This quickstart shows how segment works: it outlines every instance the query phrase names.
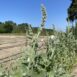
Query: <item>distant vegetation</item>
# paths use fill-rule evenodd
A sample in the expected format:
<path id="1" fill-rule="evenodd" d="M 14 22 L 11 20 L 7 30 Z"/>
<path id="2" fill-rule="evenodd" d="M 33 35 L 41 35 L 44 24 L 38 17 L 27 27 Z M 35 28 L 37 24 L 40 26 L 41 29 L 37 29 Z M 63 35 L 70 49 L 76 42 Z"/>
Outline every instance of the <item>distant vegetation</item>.
<path id="1" fill-rule="evenodd" d="M 29 27 L 30 25 L 33 31 L 33 33 L 37 33 L 39 28 L 40 27 L 32 27 L 30 24 L 26 23 L 16 24 L 15 22 L 11 21 L 7 21 L 3 22 L 0 22 L 0 33 L 26 33 L 29 29 Z M 51 29 L 47 29 L 45 27 L 41 33 L 41 35 L 46 35 L 46 33 L 51 34 L 53 34 L 53 30 Z"/>

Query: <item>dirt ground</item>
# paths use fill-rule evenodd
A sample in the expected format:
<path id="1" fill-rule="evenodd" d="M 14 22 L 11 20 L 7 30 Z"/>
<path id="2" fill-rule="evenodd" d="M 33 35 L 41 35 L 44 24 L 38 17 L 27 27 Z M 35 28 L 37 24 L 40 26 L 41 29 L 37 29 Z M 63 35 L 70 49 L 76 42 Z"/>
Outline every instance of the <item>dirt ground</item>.
<path id="1" fill-rule="evenodd" d="M 21 36 L 7 35 L 0 35 L 0 64 L 2 61 L 2 59 L 8 58 L 8 57 L 16 54 L 22 52 L 22 50 L 25 46 L 25 40 L 26 42 L 25 37 L 26 36 Z"/>

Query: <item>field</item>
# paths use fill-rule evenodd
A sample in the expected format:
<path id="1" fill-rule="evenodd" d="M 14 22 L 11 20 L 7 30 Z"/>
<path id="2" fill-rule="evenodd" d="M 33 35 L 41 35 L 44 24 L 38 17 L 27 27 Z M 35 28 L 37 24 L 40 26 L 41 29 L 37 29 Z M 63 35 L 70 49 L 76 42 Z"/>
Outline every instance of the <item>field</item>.
<path id="1" fill-rule="evenodd" d="M 22 56 L 19 54 L 21 54 L 23 50 L 21 49 L 24 49 L 25 45 L 25 37 L 23 36 L 7 35 L 0 35 L 0 64 L 3 63 L 7 62 L 11 59 L 17 59 L 15 58 Z M 17 57 L 17 55 L 18 55 L 18 56 Z"/>
<path id="2" fill-rule="evenodd" d="M 10 62 L 14 61 L 19 58 L 22 57 L 22 52 L 23 54 L 26 47 L 26 39 L 24 35 L 16 35 L 4 34 L 2 35 L 1 33 L 0 38 L 0 64 L 8 65 Z M 44 49 L 41 47 L 40 47 L 40 48 Z M 40 40 L 40 39 L 39 38 L 39 40 Z M 40 44 L 41 46 L 41 43 Z"/>

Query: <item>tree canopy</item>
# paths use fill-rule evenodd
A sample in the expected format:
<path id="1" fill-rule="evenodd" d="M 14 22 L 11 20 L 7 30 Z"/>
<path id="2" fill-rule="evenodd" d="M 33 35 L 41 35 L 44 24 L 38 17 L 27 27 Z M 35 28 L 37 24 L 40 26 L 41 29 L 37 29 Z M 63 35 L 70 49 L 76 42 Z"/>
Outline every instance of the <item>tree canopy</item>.
<path id="1" fill-rule="evenodd" d="M 77 0 L 71 0 L 71 3 L 68 9 L 68 19 L 72 22 L 75 20 L 77 20 Z"/>
<path id="2" fill-rule="evenodd" d="M 29 26 L 31 26 L 33 33 L 37 33 L 39 28 L 40 27 L 32 27 L 32 25 L 28 23 L 24 23 L 16 24 L 15 22 L 11 21 L 7 21 L 3 22 L 0 22 L 0 33 L 25 33 L 29 30 Z M 46 35 L 46 31 L 47 32 L 51 35 L 53 32 L 53 30 L 51 29 L 45 29 L 45 27 L 41 33 L 41 35 Z"/>

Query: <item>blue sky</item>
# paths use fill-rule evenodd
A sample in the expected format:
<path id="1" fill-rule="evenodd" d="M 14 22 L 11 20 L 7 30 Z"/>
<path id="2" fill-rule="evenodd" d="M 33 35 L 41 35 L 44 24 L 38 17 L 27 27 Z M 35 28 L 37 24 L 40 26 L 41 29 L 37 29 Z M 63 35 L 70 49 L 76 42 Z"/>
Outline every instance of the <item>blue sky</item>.
<path id="1" fill-rule="evenodd" d="M 17 23 L 22 23 L 24 22 L 32 24 L 32 26 L 36 26 L 35 27 L 40 25 L 41 21 L 41 3 L 42 3 L 46 6 L 47 12 L 47 19 L 46 26 L 47 28 L 51 28 L 53 23 L 55 25 L 57 29 L 62 30 L 64 30 L 65 29 L 67 24 L 66 20 L 67 14 L 67 9 L 69 6 L 71 2 L 70 0 L 0 0 L 0 21 L 5 22 L 3 21 L 11 20 Z"/>

